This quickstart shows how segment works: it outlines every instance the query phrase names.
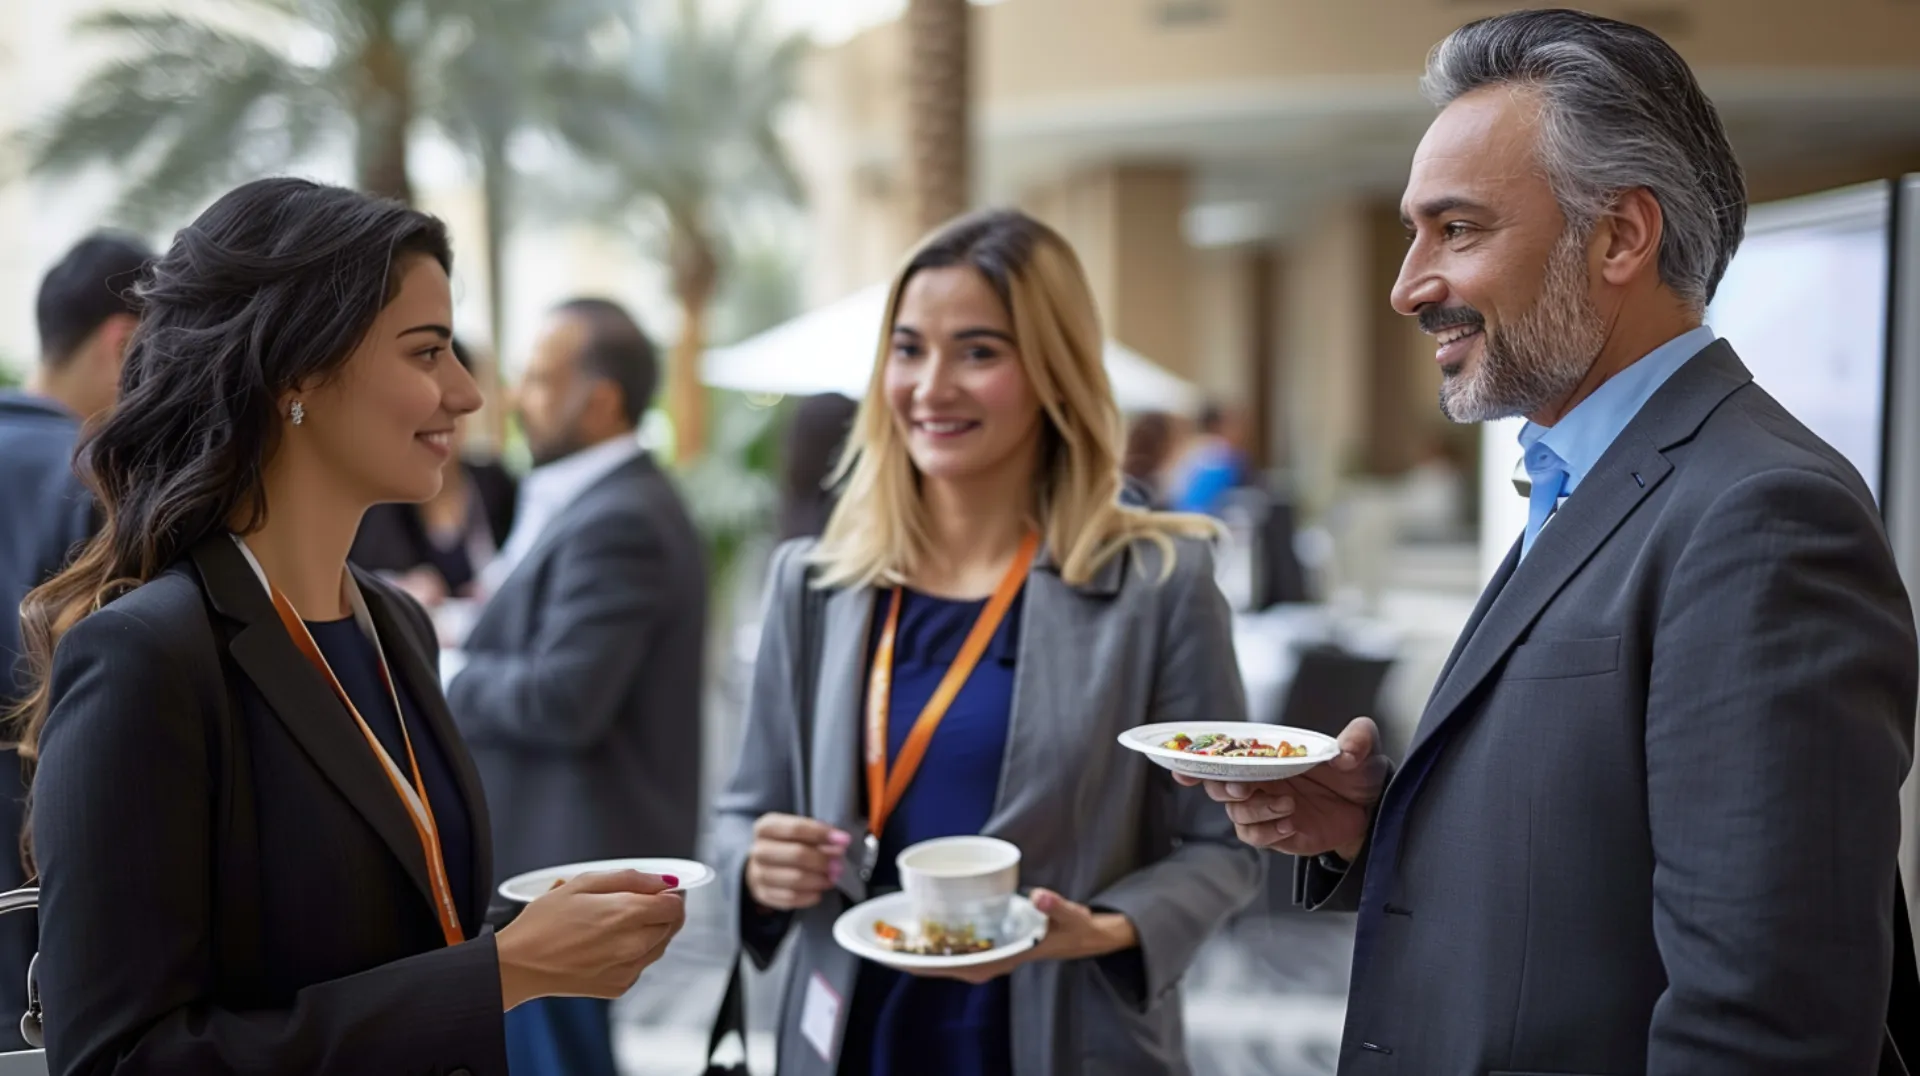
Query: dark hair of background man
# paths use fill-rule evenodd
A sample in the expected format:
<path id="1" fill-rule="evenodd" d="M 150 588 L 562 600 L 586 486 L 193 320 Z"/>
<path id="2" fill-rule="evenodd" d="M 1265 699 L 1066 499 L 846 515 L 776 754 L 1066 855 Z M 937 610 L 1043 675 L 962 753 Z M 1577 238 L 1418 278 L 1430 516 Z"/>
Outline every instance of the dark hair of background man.
<path id="1" fill-rule="evenodd" d="M 622 390 L 624 413 L 628 424 L 637 426 L 651 404 L 658 385 L 658 365 L 656 347 L 628 313 L 617 304 L 605 299 L 579 298 L 561 304 L 555 311 L 577 320 L 587 328 L 587 337 L 576 359 L 578 370 L 584 375 L 612 382 Z"/>
<path id="2" fill-rule="evenodd" d="M 99 232 L 84 239 L 44 275 L 37 298 L 36 311 L 42 363 L 57 369 L 71 360 L 83 343 L 109 319 L 118 314 L 137 315 L 139 307 L 133 288 L 153 254 L 139 239 L 117 233 Z"/>

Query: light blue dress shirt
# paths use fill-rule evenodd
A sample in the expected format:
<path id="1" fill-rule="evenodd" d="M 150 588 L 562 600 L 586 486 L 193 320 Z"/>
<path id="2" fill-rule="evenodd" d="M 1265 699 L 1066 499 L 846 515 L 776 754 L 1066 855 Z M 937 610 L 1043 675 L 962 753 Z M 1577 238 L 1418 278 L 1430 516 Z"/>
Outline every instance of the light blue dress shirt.
<path id="1" fill-rule="evenodd" d="M 1551 428 L 1528 422 L 1519 435 L 1525 467 L 1536 488 L 1560 482 L 1558 499 L 1544 512 L 1531 512 L 1521 554 L 1528 553 L 1546 517 L 1572 493 L 1651 396 L 1685 363 L 1717 339 L 1710 327 L 1701 326 L 1670 340 L 1606 381 Z"/>

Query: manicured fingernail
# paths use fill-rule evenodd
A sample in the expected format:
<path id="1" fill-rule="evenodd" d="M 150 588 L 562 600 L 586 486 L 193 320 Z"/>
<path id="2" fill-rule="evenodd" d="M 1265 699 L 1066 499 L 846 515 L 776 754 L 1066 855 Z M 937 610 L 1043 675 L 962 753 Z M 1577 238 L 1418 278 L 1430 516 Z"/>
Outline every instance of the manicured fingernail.
<path id="1" fill-rule="evenodd" d="M 662 881 L 670 888 L 677 888 L 679 884 L 679 879 L 673 875 L 661 875 Z"/>
<path id="2" fill-rule="evenodd" d="M 840 860 L 836 860 L 831 863 L 828 871 L 830 880 L 837 883 L 844 873 L 845 863 Z"/>
<path id="3" fill-rule="evenodd" d="M 1277 812 L 1284 814 L 1290 814 L 1294 809 L 1294 802 L 1292 796 L 1281 796 L 1275 803 L 1275 808 Z"/>
<path id="4" fill-rule="evenodd" d="M 830 833 L 828 840 L 829 843 L 837 846 L 844 847 L 849 846 L 851 842 L 851 835 L 843 831 L 835 830 Z"/>

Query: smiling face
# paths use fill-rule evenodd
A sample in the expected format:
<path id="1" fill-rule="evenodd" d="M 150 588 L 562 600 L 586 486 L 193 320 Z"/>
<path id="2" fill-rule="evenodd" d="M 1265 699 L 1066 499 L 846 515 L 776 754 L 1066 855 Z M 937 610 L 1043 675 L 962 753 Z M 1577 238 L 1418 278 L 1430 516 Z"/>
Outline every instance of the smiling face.
<path id="1" fill-rule="evenodd" d="M 885 398 L 912 462 L 923 477 L 958 482 L 999 475 L 1021 482 L 1031 481 L 1043 424 L 1041 404 L 1026 373 L 1006 307 L 984 277 L 972 267 L 922 269 L 903 289 L 891 332 L 891 344 L 883 376 Z"/>
<path id="2" fill-rule="evenodd" d="M 1536 155 L 1538 104 L 1526 90 L 1490 86 L 1455 99 L 1435 120 L 1416 153 L 1401 211 L 1411 244 L 1391 296 L 1396 311 L 1419 319 L 1421 329 L 1435 337 L 1443 381 L 1440 396 L 1442 411 L 1455 422 L 1476 422 L 1511 416 L 1549 413 L 1576 391 L 1605 344 L 1605 328 L 1592 302 L 1590 248 L 1583 230 L 1569 227 Z"/>
<path id="3" fill-rule="evenodd" d="M 450 347 L 451 303 L 447 273 L 435 259 L 423 256 L 409 256 L 395 266 L 399 289 L 337 374 L 321 384 L 303 388 L 282 404 L 283 414 L 297 398 L 306 414 L 300 426 L 285 426 L 283 448 L 306 455 L 354 499 L 366 503 L 426 501 L 439 491 L 444 465 L 454 452 L 456 420 L 480 407 L 481 397 L 473 378 L 455 358 Z"/>

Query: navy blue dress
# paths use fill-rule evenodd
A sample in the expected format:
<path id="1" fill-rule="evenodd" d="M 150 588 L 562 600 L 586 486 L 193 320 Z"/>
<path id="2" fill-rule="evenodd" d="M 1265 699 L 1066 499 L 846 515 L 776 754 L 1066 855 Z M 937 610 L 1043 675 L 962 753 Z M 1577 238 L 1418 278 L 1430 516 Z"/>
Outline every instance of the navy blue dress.
<path id="1" fill-rule="evenodd" d="M 472 823 L 446 753 L 402 680 L 396 675 L 394 685 L 405 713 L 406 731 L 410 735 L 440 839 L 448 879 L 461 920 L 471 922 L 473 884 Z M 407 748 L 392 698 L 381 679 L 378 652 L 353 618 L 327 622 L 306 621 L 306 626 L 350 700 L 404 774 L 408 772 Z"/>
<path id="2" fill-rule="evenodd" d="M 838 1071 L 843 1076 L 1000 1076 L 1011 1071 L 1010 986 L 1006 977 L 978 986 L 956 981 L 915 977 L 863 962 L 853 993 Z M 888 820 L 872 882 L 877 889 L 898 887 L 896 857 L 905 847 L 924 840 L 981 833 L 994 807 L 1008 740 L 1023 593 L 1014 603 L 932 739 L 920 770 Z M 896 641 L 889 716 L 889 763 L 891 767 L 919 715 L 959 651 L 986 601 L 950 601 L 907 591 L 904 595 Z M 877 601 L 868 648 L 870 662 L 885 620 L 889 596 L 883 592 Z"/>

